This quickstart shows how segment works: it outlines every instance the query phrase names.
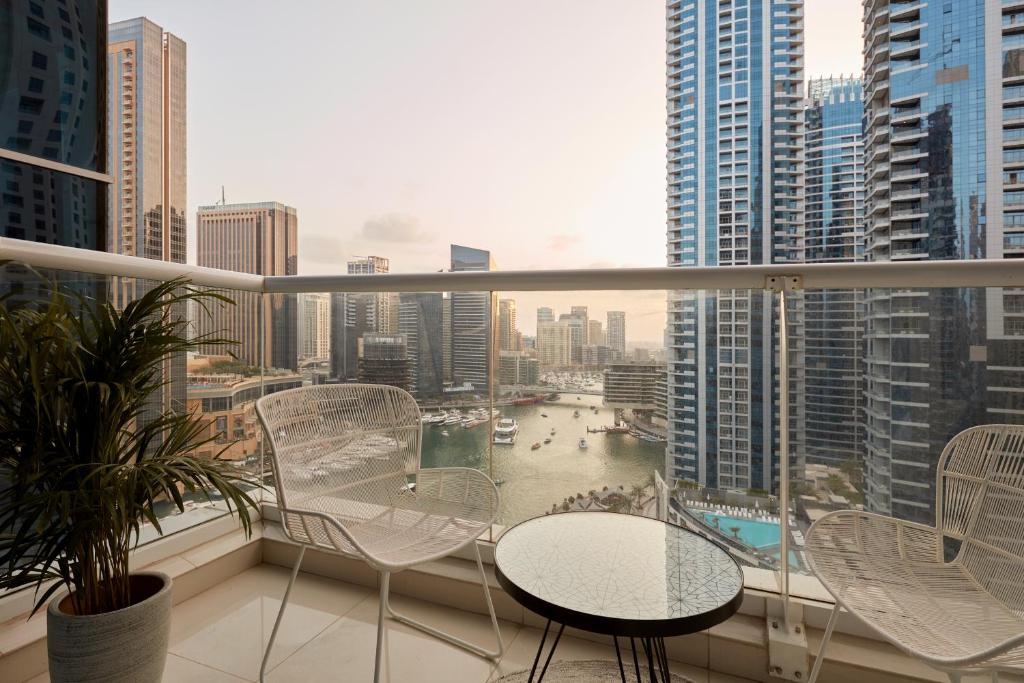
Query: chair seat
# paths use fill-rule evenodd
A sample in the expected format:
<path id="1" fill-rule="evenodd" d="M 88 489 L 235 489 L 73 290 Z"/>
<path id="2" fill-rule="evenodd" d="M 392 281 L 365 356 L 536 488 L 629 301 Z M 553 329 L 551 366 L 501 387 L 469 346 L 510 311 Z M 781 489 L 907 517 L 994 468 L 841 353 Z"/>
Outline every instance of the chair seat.
<path id="1" fill-rule="evenodd" d="M 346 497 L 323 495 L 304 499 L 283 515 L 288 533 L 294 540 L 330 550 L 364 557 L 378 569 L 392 571 L 448 555 L 478 538 L 492 522 L 497 497 L 493 486 L 483 475 L 475 476 L 472 470 L 421 471 L 418 489 L 395 497 L 388 505 Z M 430 485 L 442 477 L 447 477 L 449 487 L 458 489 L 460 496 L 442 497 L 439 487 Z M 326 515 L 342 525 L 359 547 L 355 546 L 337 525 L 324 523 L 320 517 L 303 514 L 303 510 Z M 488 484 L 472 496 L 462 496 L 467 486 L 477 485 L 484 481 Z"/>
<path id="2" fill-rule="evenodd" d="M 841 511 L 822 518 L 808 534 L 806 548 L 810 563 L 825 587 L 851 612 L 875 628 L 902 649 L 940 666 L 971 666 L 985 662 L 1012 665 L 1020 662 L 1024 652 L 1015 648 L 994 656 L 1000 645 L 1020 635 L 1024 629 L 1024 619 L 990 594 L 958 561 L 944 562 L 941 553 L 941 537 L 934 528 L 863 512 Z"/>

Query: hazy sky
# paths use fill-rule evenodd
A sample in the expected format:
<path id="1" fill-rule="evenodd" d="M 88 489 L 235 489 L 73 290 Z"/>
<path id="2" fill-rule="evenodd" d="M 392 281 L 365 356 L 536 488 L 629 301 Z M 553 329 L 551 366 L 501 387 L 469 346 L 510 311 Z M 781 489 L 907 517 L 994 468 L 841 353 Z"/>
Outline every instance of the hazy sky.
<path id="1" fill-rule="evenodd" d="M 562 268 L 578 266 L 659 266 L 665 264 L 665 3 L 655 0 L 348 0 L 281 2 L 250 0 L 110 0 L 111 20 L 146 16 L 186 41 L 188 48 L 188 184 L 190 251 L 192 255 L 195 206 L 217 202 L 224 184 L 228 202 L 277 200 L 299 210 L 299 273 L 340 273 L 351 256 L 372 254 L 390 257 L 393 271 L 434 271 L 447 266 L 450 242 L 490 249 L 501 269 Z M 806 0 L 806 75 L 860 73 L 861 0 Z M 652 319 L 642 338 L 657 339 L 664 315 L 664 300 L 649 295 Z M 594 311 L 625 305 L 606 293 L 608 307 L 590 297 Z M 534 296 L 517 296 L 527 317 L 533 317 Z M 566 309 L 562 296 L 542 302 Z"/>

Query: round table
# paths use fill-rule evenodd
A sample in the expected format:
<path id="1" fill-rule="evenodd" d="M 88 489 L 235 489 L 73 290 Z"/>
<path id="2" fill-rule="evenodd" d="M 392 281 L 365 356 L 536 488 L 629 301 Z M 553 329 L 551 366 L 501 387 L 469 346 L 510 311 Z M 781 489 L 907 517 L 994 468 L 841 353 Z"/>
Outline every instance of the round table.
<path id="1" fill-rule="evenodd" d="M 538 680 L 542 679 L 565 626 L 613 636 L 622 680 L 626 680 L 618 637 L 630 637 L 637 682 L 644 667 L 652 681 L 670 681 L 664 637 L 699 632 L 726 620 L 738 610 L 743 596 L 743 575 L 735 559 L 719 545 L 689 530 L 650 518 L 606 512 L 569 512 L 534 518 L 514 526 L 503 534 L 495 547 L 495 569 L 499 584 L 521 604 L 548 620 L 529 678 L 532 682 L 553 621 L 560 625 Z M 639 639 L 647 661 L 642 668 L 634 640 Z"/>

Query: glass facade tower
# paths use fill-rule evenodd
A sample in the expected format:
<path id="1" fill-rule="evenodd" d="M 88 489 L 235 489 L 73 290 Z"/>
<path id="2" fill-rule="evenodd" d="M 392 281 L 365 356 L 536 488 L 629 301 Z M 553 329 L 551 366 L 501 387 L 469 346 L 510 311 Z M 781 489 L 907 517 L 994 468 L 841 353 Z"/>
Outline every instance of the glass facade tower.
<path id="1" fill-rule="evenodd" d="M 852 78 L 810 80 L 808 87 L 808 105 L 805 111 L 805 261 L 813 263 L 837 263 L 863 261 L 864 179 L 863 139 L 863 102 L 861 80 Z M 804 290 L 804 343 L 803 366 L 805 433 L 803 458 L 808 462 L 836 465 L 851 459 L 859 460 L 863 451 L 862 372 L 863 290 Z"/>
<path id="2" fill-rule="evenodd" d="M 872 262 L 1020 257 L 1021 232 L 1024 227 L 1024 193 L 1019 170 L 1024 164 L 1024 2 L 984 0 L 933 2 L 871 0 L 864 3 L 866 214 L 866 258 Z M 1019 352 L 1024 329 L 1020 290 L 993 289 L 869 290 L 866 299 L 865 360 L 866 508 L 912 520 L 934 522 L 935 464 L 944 444 L 959 430 L 974 424 L 1024 421 L 1024 360 Z"/>
<path id="3" fill-rule="evenodd" d="M 803 83 L 803 5 L 801 0 L 669 0 L 667 7 L 667 103 L 668 265 L 679 267 L 783 263 L 803 259 L 802 135 Z M 776 420 L 772 299 L 769 293 L 740 291 L 680 292 L 669 296 L 668 440 L 665 471 L 670 480 L 689 479 L 711 487 L 776 489 L 777 464 L 773 459 Z"/>
<path id="4" fill-rule="evenodd" d="M 493 332 L 495 327 L 497 310 L 496 294 L 484 292 L 454 292 L 450 294 L 451 326 L 451 358 L 452 382 L 457 387 L 469 385 L 478 390 L 485 390 L 489 384 L 491 367 L 496 367 L 497 350 Z M 489 251 L 452 244 L 450 250 L 452 272 L 471 271 L 495 271 L 495 263 Z"/>
<path id="5" fill-rule="evenodd" d="M 7 2 L 0 6 L 0 205 L 0 236 L 100 250 L 106 247 L 107 215 L 107 188 L 112 178 L 107 174 L 106 103 L 107 0 L 35 0 L 31 2 Z"/>

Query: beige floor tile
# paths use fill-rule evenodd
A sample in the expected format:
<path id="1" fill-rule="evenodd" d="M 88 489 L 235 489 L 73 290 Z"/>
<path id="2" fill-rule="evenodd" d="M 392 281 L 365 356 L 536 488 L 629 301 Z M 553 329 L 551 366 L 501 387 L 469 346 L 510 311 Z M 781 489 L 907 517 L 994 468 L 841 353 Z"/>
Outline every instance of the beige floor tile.
<path id="1" fill-rule="evenodd" d="M 241 683 L 246 680 L 169 653 L 166 664 L 162 683 Z"/>
<path id="2" fill-rule="evenodd" d="M 289 571 L 280 568 L 262 565 L 248 570 L 220 585 L 175 607 L 173 614 L 170 653 L 249 680 L 255 679 L 288 581 Z M 275 643 L 270 665 L 276 665 L 309 641 L 370 594 L 369 589 L 301 573 L 296 582 Z"/>
<path id="3" fill-rule="evenodd" d="M 378 603 L 376 597 L 370 597 L 272 670 L 267 679 L 273 683 L 284 683 L 293 681 L 336 680 L 368 681 L 372 678 L 376 640 Z M 493 663 L 390 619 L 386 623 L 384 650 L 385 654 L 381 680 L 391 683 L 470 683 L 487 681 L 493 667 Z M 489 647 L 493 646 L 493 634 L 488 617 L 461 611 L 401 596 L 392 596 L 392 606 L 407 616 L 427 623 L 461 638 Z M 519 628 L 503 621 L 500 625 L 506 642 L 512 642 Z"/>
<path id="4" fill-rule="evenodd" d="M 512 672 L 528 669 L 532 666 L 544 629 L 522 628 L 495 670 L 492 678 L 498 678 Z M 616 655 L 612 646 L 563 634 L 555 651 L 552 661 L 583 660 L 601 660 L 616 661 Z M 707 670 L 672 661 L 669 668 L 675 673 L 687 676 L 697 683 L 707 683 Z M 538 668 L 543 667 L 543 658 L 546 658 L 550 644 L 557 633 L 553 624 Z M 620 639 L 623 649 L 623 659 L 632 665 L 632 654 L 625 646 L 629 641 Z"/>

